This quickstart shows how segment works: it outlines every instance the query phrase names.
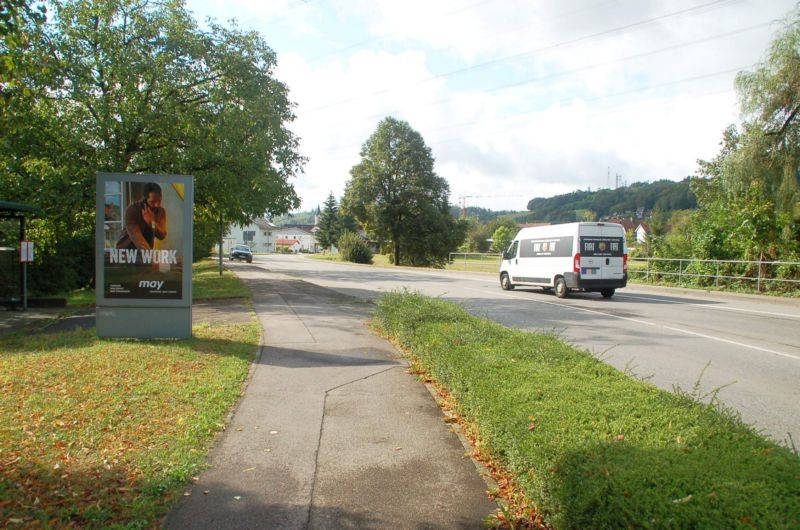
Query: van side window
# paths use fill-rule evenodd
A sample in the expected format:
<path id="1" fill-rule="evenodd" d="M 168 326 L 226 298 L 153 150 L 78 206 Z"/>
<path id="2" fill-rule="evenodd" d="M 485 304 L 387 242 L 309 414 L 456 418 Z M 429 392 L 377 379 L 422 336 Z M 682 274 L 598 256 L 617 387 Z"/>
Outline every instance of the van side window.
<path id="1" fill-rule="evenodd" d="M 505 255 L 505 259 L 511 259 L 516 258 L 519 244 L 519 240 L 515 240 L 509 247 L 506 251 Z"/>

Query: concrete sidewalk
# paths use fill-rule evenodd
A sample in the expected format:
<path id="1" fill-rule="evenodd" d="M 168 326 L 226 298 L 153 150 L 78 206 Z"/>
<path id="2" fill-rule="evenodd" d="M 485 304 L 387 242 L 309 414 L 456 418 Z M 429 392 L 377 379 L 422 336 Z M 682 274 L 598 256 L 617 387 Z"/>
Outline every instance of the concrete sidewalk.
<path id="1" fill-rule="evenodd" d="M 487 487 L 457 436 L 453 433 L 426 387 L 406 372 L 407 364 L 390 344 L 365 327 L 372 307 L 362 301 L 253 266 L 237 268 L 237 272 L 253 290 L 255 308 L 264 331 L 265 341 L 243 397 L 229 425 L 212 452 L 210 466 L 166 518 L 165 527 L 185 529 L 218 528 L 245 529 L 274 528 L 483 528 L 483 519 L 497 507 L 486 496 Z"/>

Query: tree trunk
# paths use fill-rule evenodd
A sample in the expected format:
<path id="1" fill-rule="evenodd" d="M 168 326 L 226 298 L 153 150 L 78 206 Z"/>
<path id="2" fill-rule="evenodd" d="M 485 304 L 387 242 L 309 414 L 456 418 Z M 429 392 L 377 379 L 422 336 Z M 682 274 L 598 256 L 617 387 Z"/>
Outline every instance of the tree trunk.
<path id="1" fill-rule="evenodd" d="M 394 248 L 394 263 L 395 267 L 400 265 L 400 244 L 395 235 Z"/>

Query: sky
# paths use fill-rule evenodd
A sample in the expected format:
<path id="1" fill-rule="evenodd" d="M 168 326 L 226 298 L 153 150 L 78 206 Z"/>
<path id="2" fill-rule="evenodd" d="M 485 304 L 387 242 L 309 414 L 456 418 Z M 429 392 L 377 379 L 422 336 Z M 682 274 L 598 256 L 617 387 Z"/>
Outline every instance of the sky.
<path id="1" fill-rule="evenodd" d="M 288 86 L 297 118 L 288 126 L 300 139 L 300 153 L 308 158 L 303 174 L 292 180 L 305 211 L 321 206 L 331 192 L 340 200 L 363 144 L 387 115 L 404 121 L 421 134 L 435 158 L 435 171 L 449 182 L 452 204 L 522 212 L 531 198 L 663 179 L 680 180 L 696 173 L 697 160 L 715 157 L 724 128 L 741 119 L 734 83 L 737 72 L 749 70 L 765 58 L 769 45 L 797 0 L 261 0 L 186 0 L 186 6 L 201 23 L 209 17 L 260 33 L 277 55 L 276 77 Z"/>

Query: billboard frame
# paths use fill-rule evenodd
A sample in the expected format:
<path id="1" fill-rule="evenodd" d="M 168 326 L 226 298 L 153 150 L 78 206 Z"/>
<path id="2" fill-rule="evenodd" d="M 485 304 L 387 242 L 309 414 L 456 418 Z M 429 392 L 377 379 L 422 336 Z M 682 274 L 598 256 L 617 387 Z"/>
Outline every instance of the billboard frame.
<path id="1" fill-rule="evenodd" d="M 96 177 L 96 209 L 95 276 L 97 335 L 103 337 L 162 338 L 191 338 L 192 273 L 193 241 L 194 177 L 187 175 L 165 175 L 97 172 Z M 121 187 L 154 183 L 165 189 L 171 189 L 173 184 L 180 185 L 182 205 L 180 212 L 169 211 L 166 221 L 181 227 L 178 244 L 172 249 L 160 251 L 165 256 L 177 256 L 177 252 L 181 252 L 180 293 L 162 296 L 154 295 L 145 296 L 130 292 L 126 295 L 109 296 L 106 289 L 111 269 L 106 259 L 107 244 L 106 239 L 106 185 L 110 182 L 119 182 Z M 119 224 L 123 227 L 125 210 L 133 201 L 133 197 L 128 197 L 126 202 L 121 200 L 117 210 Z M 124 261 L 115 268 L 125 272 Z M 137 270 L 128 266 L 134 277 L 136 282 Z M 120 197 L 125 198 L 124 193 L 120 192 Z"/>

